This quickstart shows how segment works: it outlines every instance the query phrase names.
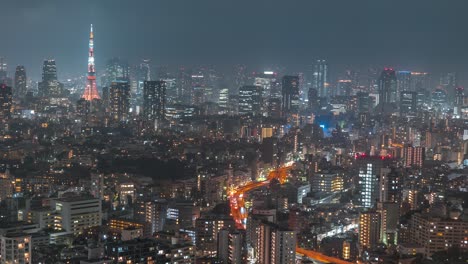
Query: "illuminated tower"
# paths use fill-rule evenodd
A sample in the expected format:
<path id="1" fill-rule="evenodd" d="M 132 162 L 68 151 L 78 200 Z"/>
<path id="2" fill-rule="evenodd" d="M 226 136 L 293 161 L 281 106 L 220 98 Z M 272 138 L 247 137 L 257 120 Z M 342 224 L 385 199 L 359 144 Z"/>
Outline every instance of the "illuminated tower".
<path id="1" fill-rule="evenodd" d="M 100 99 L 97 89 L 96 82 L 95 64 L 94 61 L 94 41 L 93 28 L 91 23 L 89 46 L 88 71 L 87 82 L 87 84 L 83 95 L 82 98 L 89 101 L 95 99 Z"/>

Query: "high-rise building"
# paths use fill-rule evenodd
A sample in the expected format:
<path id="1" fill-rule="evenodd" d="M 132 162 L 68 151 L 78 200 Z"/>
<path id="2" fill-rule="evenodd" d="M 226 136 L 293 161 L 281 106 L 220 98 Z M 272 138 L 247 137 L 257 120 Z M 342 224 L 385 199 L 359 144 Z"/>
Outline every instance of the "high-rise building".
<path id="1" fill-rule="evenodd" d="M 281 118 L 281 99 L 277 98 L 272 98 L 268 100 L 268 109 L 267 116 L 273 118 Z"/>
<path id="2" fill-rule="evenodd" d="M 372 208 L 375 204 L 379 198 L 379 180 L 381 173 L 388 173 L 388 171 L 382 169 L 388 166 L 390 161 L 387 157 L 373 156 L 360 156 L 362 157 L 357 157 L 357 161 L 359 174 L 359 185 L 360 197 L 359 199 L 362 206 L 368 208 Z"/>
<path id="3" fill-rule="evenodd" d="M 106 67 L 106 72 L 104 77 L 102 81 L 102 85 L 105 86 L 109 86 L 113 83 L 111 82 L 120 81 L 129 81 L 130 77 L 130 69 L 128 63 L 124 61 L 119 58 L 113 58 L 109 60 L 108 61 Z"/>
<path id="4" fill-rule="evenodd" d="M 269 263 L 273 264 L 288 263 L 295 263 L 296 253 L 296 232 L 288 229 L 284 229 L 272 223 L 264 221 L 257 228 L 257 236 L 254 247 L 257 252 L 258 259 L 258 263 Z"/>
<path id="5" fill-rule="evenodd" d="M 405 91 L 412 91 L 411 73 L 411 71 L 397 71 L 396 73 L 397 77 L 397 81 L 398 91 L 402 92 Z"/>
<path id="6" fill-rule="evenodd" d="M 318 95 L 318 91 L 317 90 L 313 88 L 309 88 L 308 95 L 308 106 L 310 110 L 314 111 L 318 109 L 319 109 L 320 105 L 320 100 Z"/>
<path id="7" fill-rule="evenodd" d="M 156 232 L 163 230 L 167 214 L 168 208 L 168 206 L 166 202 L 162 201 L 150 201 L 145 203 L 145 219 L 144 217 L 145 222 L 150 223 L 151 227 L 151 234 L 154 234 Z"/>
<path id="8" fill-rule="evenodd" d="M 283 114 L 291 114 L 298 113 L 299 109 L 299 77 L 297 76 L 284 76 L 282 79 L 282 110 Z"/>
<path id="9" fill-rule="evenodd" d="M 223 228 L 231 229 L 235 227 L 235 223 L 232 217 L 228 216 L 220 215 L 204 215 L 197 219 L 195 223 L 196 239 L 196 244 L 198 249 L 204 252 L 208 255 L 212 255 L 216 254 L 218 234 L 220 230 L 225 229 Z"/>
<path id="10" fill-rule="evenodd" d="M 140 96 L 143 92 L 144 86 L 144 82 L 147 81 L 151 81 L 151 77 L 150 60 L 146 59 L 144 59 L 140 64 L 137 69 L 137 75 L 136 73 L 137 83 L 137 87 L 136 94 Z"/>
<path id="11" fill-rule="evenodd" d="M 8 76 L 7 69 L 7 63 L 3 60 L 5 59 L 0 57 L 0 83 L 8 85 L 7 80 Z"/>
<path id="12" fill-rule="evenodd" d="M 221 229 L 218 234 L 217 249 L 217 257 L 225 263 L 239 264 L 244 263 L 245 259 L 244 258 L 244 252 L 245 250 L 243 244 L 243 235 L 239 232 L 226 229 Z"/>
<path id="13" fill-rule="evenodd" d="M 380 188 L 380 193 L 379 202 L 388 202 L 399 203 L 401 200 L 401 191 L 402 181 L 400 173 L 394 168 L 388 169 L 390 168 L 382 168 L 381 171 L 379 180 Z"/>
<path id="14" fill-rule="evenodd" d="M 145 119 L 154 121 L 156 120 L 160 121 L 165 119 L 166 111 L 166 81 L 144 81 L 143 98 L 143 114 Z"/>
<path id="15" fill-rule="evenodd" d="M 389 104 L 397 102 L 398 98 L 397 97 L 397 80 L 395 71 L 391 68 L 385 68 L 382 72 L 378 81 L 379 93 L 379 103 L 381 106 L 381 110 L 382 110 Z"/>
<path id="16" fill-rule="evenodd" d="M 0 84 L 0 120 L 4 120 L 7 119 L 11 117 L 12 107 L 12 91 L 11 87 L 10 87 L 5 84 Z"/>
<path id="17" fill-rule="evenodd" d="M 332 95 L 344 96 L 348 97 L 351 96 L 353 91 L 352 92 L 353 85 L 352 81 L 347 79 L 342 79 L 338 81 L 336 89 L 336 93 L 335 93 Z"/>
<path id="18" fill-rule="evenodd" d="M 100 97 L 98 93 L 96 81 L 95 63 L 94 54 L 94 38 L 93 27 L 91 23 L 90 31 L 89 44 L 88 65 L 87 83 L 84 92 L 82 96 L 85 100 L 90 101 L 96 99 L 100 99 Z"/>
<path id="19" fill-rule="evenodd" d="M 239 91 L 239 95 L 238 112 L 241 115 L 245 115 L 249 114 L 255 116 L 262 115 L 262 87 L 258 86 L 248 85 L 250 86 L 244 86 L 240 87 Z"/>
<path id="20" fill-rule="evenodd" d="M 16 234 L 8 234 L 0 237 L 0 264 L 8 264 L 12 263 L 19 264 L 28 264 L 32 263 L 32 244 L 31 235 L 18 233 Z"/>
<path id="21" fill-rule="evenodd" d="M 417 92 L 406 91 L 402 91 L 400 94 L 400 111 L 401 115 L 415 115 L 417 112 Z"/>
<path id="22" fill-rule="evenodd" d="M 371 97 L 370 99 L 369 93 L 363 92 L 358 92 L 357 95 L 357 112 L 360 113 L 367 113 L 370 111 L 371 103 Z"/>
<path id="23" fill-rule="evenodd" d="M 262 87 L 263 95 L 264 98 L 270 98 L 272 94 L 271 91 L 272 85 L 276 80 L 277 74 L 272 71 L 265 71 L 262 73 L 258 74 L 255 76 L 254 85 Z"/>
<path id="24" fill-rule="evenodd" d="M 110 90 L 110 111 L 112 120 L 118 122 L 125 122 L 128 120 L 130 93 L 130 87 L 128 81 L 116 81 L 112 82 Z"/>
<path id="25" fill-rule="evenodd" d="M 57 79 L 57 69 L 55 60 L 50 59 L 44 61 L 43 65 L 42 80 L 38 85 L 39 91 L 39 95 L 43 97 L 60 97 L 62 94 L 63 84 L 59 83 Z"/>
<path id="26" fill-rule="evenodd" d="M 387 245 L 392 244 L 396 245 L 397 241 L 397 231 L 398 223 L 400 215 L 399 208 L 400 204 L 393 202 L 379 202 L 377 206 L 377 210 L 380 215 L 380 238 L 381 242 Z"/>
<path id="27" fill-rule="evenodd" d="M 370 249 L 377 245 L 380 241 L 380 214 L 377 212 L 372 210 L 370 211 L 362 212 L 359 216 L 359 236 L 358 240 L 359 242 L 359 246 L 361 250 Z"/>
<path id="28" fill-rule="evenodd" d="M 311 80 L 311 86 L 318 91 L 318 95 L 321 97 L 328 97 L 329 93 L 327 88 L 328 82 L 328 65 L 326 61 L 327 60 L 319 59 L 317 60 L 316 60 L 313 66 Z"/>
<path id="29" fill-rule="evenodd" d="M 14 95 L 17 97 L 22 98 L 26 95 L 27 89 L 27 84 L 26 71 L 24 66 L 17 66 L 16 69 L 15 73 L 14 90 Z"/>
<path id="30" fill-rule="evenodd" d="M 425 159 L 425 148 L 421 147 L 405 146 L 403 150 L 404 164 L 404 166 L 408 167 L 412 167 L 413 166 L 421 168 Z"/>
<path id="31" fill-rule="evenodd" d="M 65 231 L 70 232 L 76 235 L 82 234 L 84 230 L 93 227 L 101 226 L 102 214 L 101 203 L 100 199 L 84 197 L 71 197 L 69 198 L 63 198 L 55 200 L 51 202 L 52 207 L 60 214 L 62 223 L 62 227 Z"/>

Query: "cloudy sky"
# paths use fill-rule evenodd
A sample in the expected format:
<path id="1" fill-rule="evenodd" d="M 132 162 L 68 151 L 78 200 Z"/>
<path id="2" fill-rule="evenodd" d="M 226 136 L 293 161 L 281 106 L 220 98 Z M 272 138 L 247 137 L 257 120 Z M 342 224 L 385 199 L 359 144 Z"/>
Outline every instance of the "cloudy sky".
<path id="1" fill-rule="evenodd" d="M 285 0 L 90 0 L 1 0 L 2 20 L 0 47 L 0 56 L 5 57 L 11 69 L 20 64 L 26 66 L 30 76 L 39 79 L 42 59 L 56 58 L 60 77 L 72 76 L 86 72 L 89 23 L 93 23 L 95 27 L 95 48 L 98 72 L 104 65 L 106 60 L 115 56 L 126 58 L 131 62 L 150 57 L 154 64 L 207 64 L 228 65 L 242 63 L 258 66 L 280 64 L 299 69 L 315 58 L 325 58 L 338 68 L 348 65 L 385 65 L 408 69 L 436 71 L 457 70 L 462 74 L 468 70 L 468 1 L 463 0 Z"/>

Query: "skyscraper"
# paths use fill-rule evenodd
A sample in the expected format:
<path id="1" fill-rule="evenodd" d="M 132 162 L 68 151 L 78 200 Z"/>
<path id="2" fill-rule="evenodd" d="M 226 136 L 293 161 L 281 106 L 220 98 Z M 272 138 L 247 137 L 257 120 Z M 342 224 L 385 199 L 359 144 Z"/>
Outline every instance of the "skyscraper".
<path id="1" fill-rule="evenodd" d="M 395 103 L 397 100 L 397 80 L 395 71 L 391 68 L 385 68 L 382 72 L 378 81 L 379 93 L 379 98 L 380 110 L 383 111 L 392 103 Z"/>
<path id="2" fill-rule="evenodd" d="M 15 76 L 15 81 L 14 92 L 15 96 L 19 97 L 21 98 L 25 96 L 27 91 L 27 83 L 25 67 L 23 66 L 18 66 L 16 67 Z"/>
<path id="3" fill-rule="evenodd" d="M 359 218 L 359 245 L 360 249 L 369 249 L 377 245 L 380 239 L 380 214 L 375 211 L 368 211 L 360 213 Z"/>
<path id="4" fill-rule="evenodd" d="M 397 79 L 398 91 L 402 92 L 405 91 L 411 91 L 411 83 L 412 85 L 411 78 L 411 72 L 409 71 L 399 71 L 395 74 L 397 74 Z"/>
<path id="5" fill-rule="evenodd" d="M 109 97 L 110 101 L 110 105 L 111 119 L 116 122 L 123 122 L 127 121 L 128 117 L 129 107 L 130 101 L 130 87 L 128 81 L 114 81 L 111 85 Z"/>
<path id="6" fill-rule="evenodd" d="M 9 118 L 11 116 L 12 104 L 12 91 L 11 87 L 10 87 L 5 84 L 0 84 L 0 120 L 4 120 Z"/>
<path id="7" fill-rule="evenodd" d="M 298 113 L 299 109 L 299 80 L 298 76 L 284 76 L 282 79 L 282 108 L 283 114 L 287 114 Z"/>
<path id="8" fill-rule="evenodd" d="M 154 121 L 155 120 L 161 120 L 165 119 L 166 103 L 166 81 L 145 81 L 143 91 L 143 112 L 145 119 Z"/>
<path id="9" fill-rule="evenodd" d="M 83 98 L 89 101 L 95 99 L 100 99 L 100 97 L 97 90 L 96 79 L 95 65 L 94 56 L 94 40 L 93 27 L 91 23 L 89 42 L 89 46 L 88 67 L 87 84 L 85 88 L 85 90 L 82 96 L 82 98 Z"/>
<path id="10" fill-rule="evenodd" d="M 49 59 L 44 61 L 43 65 L 42 80 L 38 85 L 39 91 L 39 95 L 43 97 L 59 97 L 62 95 L 63 85 L 57 81 L 57 69 L 55 60 Z"/>
<path id="11" fill-rule="evenodd" d="M 312 73 L 312 79 L 311 83 L 312 87 L 313 88 L 317 90 L 320 97 L 328 97 L 327 85 L 328 79 L 328 65 L 326 61 L 327 60 L 320 59 L 316 60 L 313 66 Z"/>
<path id="12" fill-rule="evenodd" d="M 239 114 L 242 115 L 251 114 L 255 116 L 262 114 L 262 87 L 260 86 L 248 85 L 250 86 L 244 86 L 240 87 L 239 92 Z"/>
<path id="13" fill-rule="evenodd" d="M 288 229 L 284 229 L 270 222 L 262 222 L 257 228 L 257 240 L 255 244 L 255 248 L 257 252 L 259 263 L 269 263 L 273 264 L 288 263 L 295 263 L 295 259 L 296 255 L 295 251 L 296 247 L 296 232 Z"/>
<path id="14" fill-rule="evenodd" d="M 359 185 L 360 197 L 359 199 L 362 206 L 368 208 L 372 208 L 375 204 L 379 197 L 379 184 L 378 184 L 381 173 L 386 173 L 381 169 L 388 166 L 391 161 L 387 158 L 376 156 L 362 156 L 357 158 L 356 162 L 357 161 L 359 173 Z"/>
<path id="15" fill-rule="evenodd" d="M 415 115 L 417 111 L 417 92 L 406 91 L 402 91 L 400 94 L 400 111 L 401 115 Z"/>

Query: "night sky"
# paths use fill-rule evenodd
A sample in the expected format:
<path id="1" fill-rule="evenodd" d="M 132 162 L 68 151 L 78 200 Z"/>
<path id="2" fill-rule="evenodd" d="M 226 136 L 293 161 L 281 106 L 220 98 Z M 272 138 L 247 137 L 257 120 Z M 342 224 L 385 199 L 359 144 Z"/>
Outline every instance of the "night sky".
<path id="1" fill-rule="evenodd" d="M 468 70 L 468 0 L 367 0 L 235 0 L 92 0 L 0 0 L 2 20 L 0 47 L 0 56 L 5 57 L 12 73 L 13 68 L 19 64 L 25 65 L 30 76 L 39 79 L 42 60 L 48 58 L 56 58 L 60 78 L 86 73 L 89 23 L 93 23 L 95 28 L 95 49 L 98 73 L 109 58 L 119 56 L 133 62 L 143 58 L 150 58 L 154 64 L 206 64 L 229 65 L 241 63 L 260 67 L 271 64 L 281 64 L 296 69 L 308 64 L 315 58 L 329 59 L 331 67 L 339 68 L 349 65 L 385 65 L 414 70 L 441 71 L 457 70 L 462 74 Z"/>

